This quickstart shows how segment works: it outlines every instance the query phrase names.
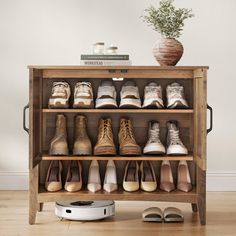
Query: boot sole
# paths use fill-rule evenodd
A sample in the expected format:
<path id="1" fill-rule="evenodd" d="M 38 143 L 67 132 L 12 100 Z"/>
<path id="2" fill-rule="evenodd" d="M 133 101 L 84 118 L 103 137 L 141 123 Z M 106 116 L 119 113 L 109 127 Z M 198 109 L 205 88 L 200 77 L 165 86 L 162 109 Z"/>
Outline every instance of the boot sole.
<path id="1" fill-rule="evenodd" d="M 78 150 L 74 149 L 73 151 L 73 155 L 80 156 L 87 156 L 92 155 L 92 151 L 90 150 Z"/>
<path id="2" fill-rule="evenodd" d="M 116 155 L 116 149 L 113 147 L 106 146 L 104 147 L 100 147 L 94 150 L 94 155 L 98 156 L 103 155 Z"/>
<path id="3" fill-rule="evenodd" d="M 69 154 L 69 153 L 68 149 L 50 149 L 49 154 L 50 155 L 59 155 L 57 156 L 62 155 L 63 156 L 64 155 L 65 156 Z"/>
<path id="4" fill-rule="evenodd" d="M 137 156 L 141 155 L 141 148 L 139 147 L 123 147 L 122 149 L 121 147 L 119 152 L 121 156 Z"/>

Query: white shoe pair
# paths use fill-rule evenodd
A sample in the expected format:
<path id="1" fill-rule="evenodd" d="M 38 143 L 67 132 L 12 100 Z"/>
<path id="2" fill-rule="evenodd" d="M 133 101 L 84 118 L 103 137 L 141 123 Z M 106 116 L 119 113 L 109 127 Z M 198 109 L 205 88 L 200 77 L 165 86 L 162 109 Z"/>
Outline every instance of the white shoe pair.
<path id="1" fill-rule="evenodd" d="M 103 189 L 108 192 L 112 192 L 116 190 L 117 190 L 118 186 L 117 183 L 116 168 L 115 164 L 113 160 L 109 160 L 107 163 L 104 181 L 103 185 Z M 87 189 L 92 192 L 96 192 L 102 189 L 100 174 L 98 161 L 97 160 L 93 160 L 90 165 L 89 172 L 88 180 Z"/>

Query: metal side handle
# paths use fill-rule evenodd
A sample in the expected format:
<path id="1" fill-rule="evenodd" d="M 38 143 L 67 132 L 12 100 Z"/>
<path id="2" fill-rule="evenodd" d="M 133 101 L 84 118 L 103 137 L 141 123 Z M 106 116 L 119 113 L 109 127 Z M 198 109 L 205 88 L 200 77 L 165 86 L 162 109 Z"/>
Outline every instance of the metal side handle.
<path id="1" fill-rule="evenodd" d="M 28 134 L 29 132 L 29 128 L 25 126 L 27 125 L 25 124 L 26 120 L 26 111 L 29 107 L 29 102 L 25 107 L 24 105 L 23 112 L 23 128 Z"/>
<path id="2" fill-rule="evenodd" d="M 210 112 L 210 126 L 207 130 L 207 134 L 212 131 L 213 127 L 213 111 L 212 107 L 207 104 L 207 108 Z"/>

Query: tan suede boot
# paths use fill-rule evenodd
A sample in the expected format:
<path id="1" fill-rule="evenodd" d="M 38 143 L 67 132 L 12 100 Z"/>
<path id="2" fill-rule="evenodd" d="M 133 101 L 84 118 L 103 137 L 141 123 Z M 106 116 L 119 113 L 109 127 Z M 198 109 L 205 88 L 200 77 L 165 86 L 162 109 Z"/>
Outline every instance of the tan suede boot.
<path id="1" fill-rule="evenodd" d="M 112 126 L 111 119 L 100 119 L 99 129 L 98 140 L 94 148 L 94 155 L 116 155 L 116 148 L 113 139 Z"/>
<path id="2" fill-rule="evenodd" d="M 58 116 L 57 114 L 56 125 L 56 129 L 54 137 L 51 141 L 50 146 L 49 154 L 52 155 L 68 155 L 69 152 L 68 147 L 67 139 L 66 122 L 66 118 L 63 114 L 59 114 Z"/>
<path id="3" fill-rule="evenodd" d="M 73 150 L 73 155 L 91 155 L 92 153 L 92 145 L 87 133 L 86 128 L 86 117 L 82 115 L 78 115 L 75 117 L 74 126 L 75 134 L 75 138 Z"/>
<path id="4" fill-rule="evenodd" d="M 134 137 L 133 128 L 130 120 L 122 118 L 120 121 L 119 140 L 120 148 L 119 146 L 119 151 L 120 155 L 141 155 L 141 149 L 139 145 L 136 142 Z"/>

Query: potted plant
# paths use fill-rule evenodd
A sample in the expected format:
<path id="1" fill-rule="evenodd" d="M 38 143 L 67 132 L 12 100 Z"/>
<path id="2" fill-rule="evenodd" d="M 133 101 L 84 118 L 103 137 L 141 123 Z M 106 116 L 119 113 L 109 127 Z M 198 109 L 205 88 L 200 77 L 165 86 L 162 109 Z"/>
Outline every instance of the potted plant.
<path id="1" fill-rule="evenodd" d="M 152 4 L 149 8 L 145 9 L 146 15 L 142 16 L 144 22 L 148 23 L 154 30 L 158 32 L 162 35 L 162 39 L 158 42 L 156 44 L 153 50 L 153 54 L 154 56 L 161 66 L 172 66 L 176 65 L 182 56 L 184 50 L 182 44 L 175 38 L 179 38 L 183 29 L 184 23 L 185 20 L 194 16 L 191 9 L 181 8 L 178 9 L 174 7 L 173 2 L 175 0 L 161 0 L 159 4 L 160 4 L 159 8 L 155 8 Z"/>

